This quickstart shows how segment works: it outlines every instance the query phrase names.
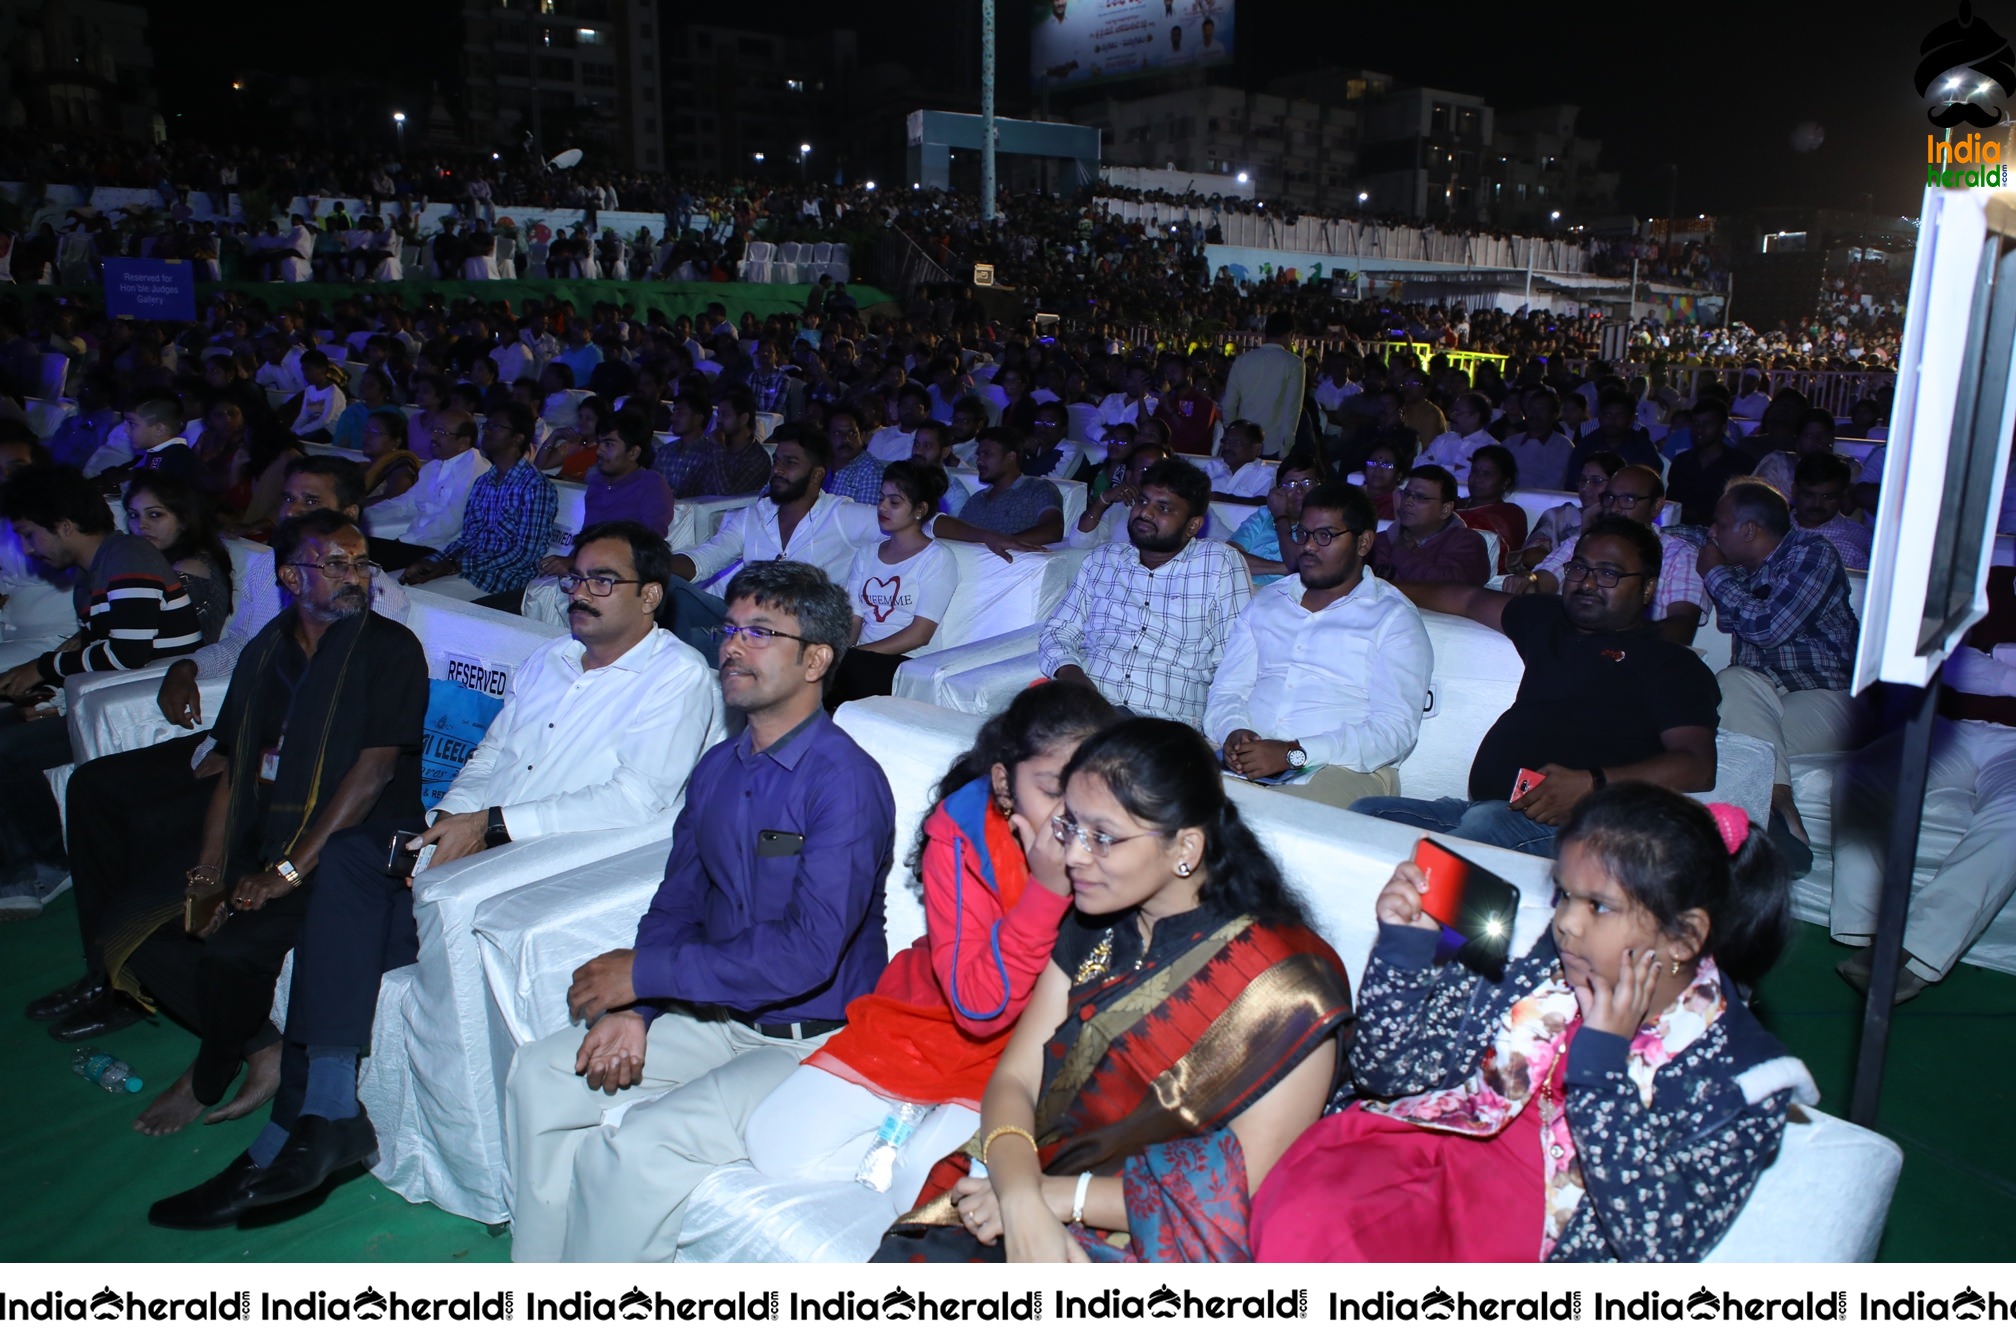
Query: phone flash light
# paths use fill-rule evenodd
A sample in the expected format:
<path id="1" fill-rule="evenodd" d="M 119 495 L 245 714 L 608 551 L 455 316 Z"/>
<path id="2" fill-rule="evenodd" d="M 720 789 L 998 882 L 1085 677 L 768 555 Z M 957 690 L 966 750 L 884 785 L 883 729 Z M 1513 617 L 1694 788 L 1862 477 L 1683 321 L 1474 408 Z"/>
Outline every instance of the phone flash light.
<path id="1" fill-rule="evenodd" d="M 1484 936 L 1495 939 L 1504 936 L 1505 931 L 1502 921 L 1496 917 L 1486 919 L 1483 930 Z"/>

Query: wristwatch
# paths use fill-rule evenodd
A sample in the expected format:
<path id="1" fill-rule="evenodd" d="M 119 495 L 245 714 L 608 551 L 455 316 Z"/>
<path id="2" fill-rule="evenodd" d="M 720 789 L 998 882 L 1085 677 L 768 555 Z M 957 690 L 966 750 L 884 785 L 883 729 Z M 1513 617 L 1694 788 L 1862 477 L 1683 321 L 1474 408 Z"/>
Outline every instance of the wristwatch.
<path id="1" fill-rule="evenodd" d="M 283 857 L 272 865 L 272 871 L 282 877 L 290 887 L 299 888 L 303 882 L 303 876 L 289 860 Z"/>
<path id="2" fill-rule="evenodd" d="M 488 809 L 485 836 L 485 847 L 491 848 L 510 843 L 512 838 L 505 823 L 501 806 L 493 806 Z"/>
<path id="3" fill-rule="evenodd" d="M 1298 745 L 1292 745 L 1286 753 L 1286 762 L 1290 769 L 1303 769 L 1308 763 L 1308 757 L 1306 751 Z"/>

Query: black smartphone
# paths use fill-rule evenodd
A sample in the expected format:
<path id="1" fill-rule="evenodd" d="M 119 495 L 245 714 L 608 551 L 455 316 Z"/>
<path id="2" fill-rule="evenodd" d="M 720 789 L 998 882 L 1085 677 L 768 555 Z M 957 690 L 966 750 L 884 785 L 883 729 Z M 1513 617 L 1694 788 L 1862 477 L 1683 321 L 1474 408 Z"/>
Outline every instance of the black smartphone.
<path id="1" fill-rule="evenodd" d="M 391 838 L 385 869 L 386 875 L 396 878 L 407 878 L 414 875 L 418 853 L 408 849 L 408 845 L 419 836 L 420 832 L 404 831 L 395 831 Z"/>
<path id="2" fill-rule="evenodd" d="M 803 834 L 766 829 L 759 831 L 758 858 L 793 856 L 801 854 L 804 844 Z"/>
<path id="3" fill-rule="evenodd" d="M 1425 836 L 1417 844 L 1414 859 L 1429 883 L 1421 898 L 1424 911 L 1443 925 L 1442 947 L 1469 968 L 1494 981 L 1502 978 L 1508 960 L 1519 898 L 1518 889 L 1498 875 Z"/>

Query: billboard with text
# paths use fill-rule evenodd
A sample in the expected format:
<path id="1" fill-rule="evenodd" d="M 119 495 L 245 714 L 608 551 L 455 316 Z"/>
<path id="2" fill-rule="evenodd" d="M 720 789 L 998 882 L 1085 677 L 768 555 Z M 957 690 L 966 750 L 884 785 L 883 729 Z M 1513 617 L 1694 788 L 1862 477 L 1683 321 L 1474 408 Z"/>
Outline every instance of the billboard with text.
<path id="1" fill-rule="evenodd" d="M 1192 67 L 1224 64 L 1233 58 L 1235 0 L 1032 0 L 1031 77 L 1035 91 L 1061 91 L 1091 84 Z"/>

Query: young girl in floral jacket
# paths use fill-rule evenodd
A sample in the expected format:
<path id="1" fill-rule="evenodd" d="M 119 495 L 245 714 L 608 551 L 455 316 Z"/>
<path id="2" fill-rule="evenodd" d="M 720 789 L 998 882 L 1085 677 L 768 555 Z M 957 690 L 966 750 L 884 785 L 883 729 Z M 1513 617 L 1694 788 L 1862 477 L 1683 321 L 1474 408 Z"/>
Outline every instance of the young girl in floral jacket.
<path id="1" fill-rule="evenodd" d="M 1585 798 L 1558 835 L 1555 912 L 1550 930 L 1494 984 L 1459 963 L 1435 964 L 1440 927 L 1422 911 L 1423 872 L 1404 862 L 1377 900 L 1381 928 L 1359 997 L 1360 1023 L 1350 1056 L 1358 1097 L 1310 1128 L 1279 1163 L 1253 1201 L 1255 1258 L 1286 1261 L 1698 1261 L 1717 1244 L 1778 1152 L 1790 1105 L 1819 1099 L 1807 1069 L 1762 1028 L 1738 995 L 1773 965 L 1790 930 L 1784 867 L 1739 808 L 1702 805 L 1657 786 L 1623 781 Z"/>

